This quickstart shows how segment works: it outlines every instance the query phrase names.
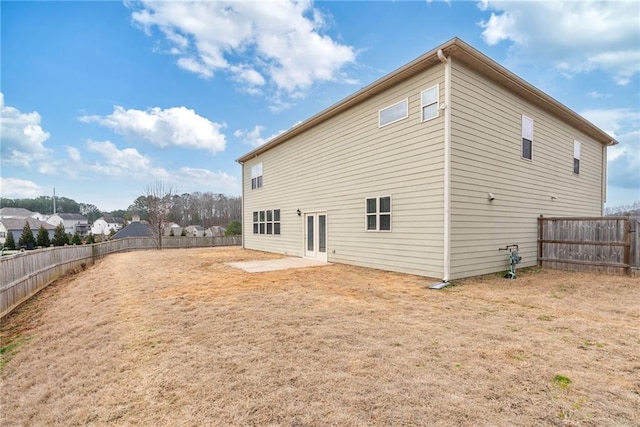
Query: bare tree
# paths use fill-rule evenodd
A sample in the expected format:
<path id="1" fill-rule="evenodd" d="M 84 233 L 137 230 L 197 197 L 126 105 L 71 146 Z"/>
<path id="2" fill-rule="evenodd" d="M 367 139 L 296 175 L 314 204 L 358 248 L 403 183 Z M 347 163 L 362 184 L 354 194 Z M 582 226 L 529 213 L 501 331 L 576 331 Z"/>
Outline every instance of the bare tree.
<path id="1" fill-rule="evenodd" d="M 173 197 L 177 191 L 170 185 L 165 184 L 162 180 L 158 180 L 153 184 L 147 185 L 144 189 L 145 196 L 142 202 L 144 211 L 146 211 L 150 227 L 158 249 L 162 249 L 162 240 L 163 230 L 168 221 L 173 202 Z"/>

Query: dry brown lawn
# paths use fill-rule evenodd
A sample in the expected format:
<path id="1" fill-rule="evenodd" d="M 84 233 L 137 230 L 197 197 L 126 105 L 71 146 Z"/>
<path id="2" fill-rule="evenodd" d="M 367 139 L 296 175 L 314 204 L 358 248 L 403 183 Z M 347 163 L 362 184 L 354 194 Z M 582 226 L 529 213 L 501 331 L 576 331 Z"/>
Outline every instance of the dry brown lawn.
<path id="1" fill-rule="evenodd" d="M 640 284 L 638 279 L 538 270 L 523 271 L 515 282 L 496 275 L 456 282 L 455 286 L 439 291 L 427 289 L 432 279 L 341 265 L 252 274 L 224 265 L 229 262 L 280 256 L 237 249 L 221 248 L 138 252 L 112 255 L 86 270 L 52 285 L 2 322 L 1 420 L 3 426 L 143 425 L 150 426 L 257 425 L 357 425 L 523 425 L 639 426 L 640 420 Z"/>

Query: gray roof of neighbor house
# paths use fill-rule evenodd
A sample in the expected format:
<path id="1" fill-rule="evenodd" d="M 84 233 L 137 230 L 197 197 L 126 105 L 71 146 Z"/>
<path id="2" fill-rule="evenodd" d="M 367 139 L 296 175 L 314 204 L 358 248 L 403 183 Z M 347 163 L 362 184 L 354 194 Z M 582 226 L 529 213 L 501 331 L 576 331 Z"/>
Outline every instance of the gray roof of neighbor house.
<path id="1" fill-rule="evenodd" d="M 80 214 L 74 213 L 57 213 L 53 215 L 55 216 L 56 215 L 60 217 L 61 219 L 66 220 L 71 220 L 86 221 L 87 219 L 86 217 Z"/>
<path id="2" fill-rule="evenodd" d="M 200 225 L 190 225 L 185 228 L 189 231 L 197 230 L 199 231 L 204 230 L 204 227 Z"/>
<path id="3" fill-rule="evenodd" d="M 116 239 L 130 237 L 153 237 L 153 231 L 150 225 L 145 223 L 137 222 L 132 222 L 117 232 L 111 239 Z"/>
<path id="4" fill-rule="evenodd" d="M 423 71 L 440 62 L 438 55 L 439 50 L 447 57 L 451 57 L 522 97 L 532 103 L 549 112 L 563 121 L 588 135 L 604 145 L 614 145 L 618 142 L 609 135 L 583 117 L 532 85 L 460 39 L 453 38 L 416 59 L 366 86 L 353 94 L 279 135 L 236 160 L 237 162 L 242 163 L 294 137 L 376 95 L 398 83 Z"/>
<path id="5" fill-rule="evenodd" d="M 124 220 L 123 218 L 106 215 L 98 219 L 102 219 L 106 222 L 112 224 L 123 224 Z"/>
<path id="6" fill-rule="evenodd" d="M 51 224 L 35 219 L 35 218 L 28 217 L 24 218 L 1 219 L 0 221 L 4 226 L 8 230 L 21 230 L 25 227 L 25 222 L 28 222 L 30 227 L 32 231 L 39 230 L 40 226 L 44 226 L 48 230 L 55 230 L 55 226 Z"/>
<path id="7" fill-rule="evenodd" d="M 29 217 L 35 213 L 24 208 L 6 207 L 0 209 L 0 219 L 9 217 L 14 218 L 24 218 Z"/>

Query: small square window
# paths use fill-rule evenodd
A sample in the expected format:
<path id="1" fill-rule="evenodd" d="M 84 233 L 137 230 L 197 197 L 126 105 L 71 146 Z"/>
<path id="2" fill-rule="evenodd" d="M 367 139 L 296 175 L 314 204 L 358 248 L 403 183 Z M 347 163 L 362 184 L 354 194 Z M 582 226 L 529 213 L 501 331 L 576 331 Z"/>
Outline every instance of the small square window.
<path id="1" fill-rule="evenodd" d="M 251 187 L 252 189 L 256 189 L 262 187 L 262 163 L 260 163 L 251 167 Z"/>
<path id="2" fill-rule="evenodd" d="M 385 197 L 373 198 L 366 198 L 366 231 L 391 231 L 391 199 L 390 195 Z"/>
<path id="3" fill-rule="evenodd" d="M 426 121 L 438 117 L 439 113 L 439 89 L 438 84 L 434 86 L 421 92 L 422 119 L 422 121 Z"/>
<path id="4" fill-rule="evenodd" d="M 574 141 L 574 149 L 573 170 L 574 174 L 579 174 L 580 170 L 580 163 L 581 147 L 581 143 L 578 141 Z"/>
<path id="5" fill-rule="evenodd" d="M 533 130 L 534 123 L 533 119 L 526 116 L 522 115 L 522 158 L 530 160 L 532 159 Z"/>

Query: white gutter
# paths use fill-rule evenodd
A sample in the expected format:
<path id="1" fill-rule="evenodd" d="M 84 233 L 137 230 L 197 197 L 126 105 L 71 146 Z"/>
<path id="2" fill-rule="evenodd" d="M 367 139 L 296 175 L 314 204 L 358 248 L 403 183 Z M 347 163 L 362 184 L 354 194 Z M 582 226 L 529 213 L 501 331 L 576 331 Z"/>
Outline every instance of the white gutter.
<path id="1" fill-rule="evenodd" d="M 445 100 L 444 105 L 444 192 L 444 212 L 443 249 L 444 253 L 443 272 L 443 282 L 448 282 L 450 275 L 450 243 L 451 237 L 450 233 L 451 201 L 451 125 L 451 58 L 447 58 L 441 49 L 438 49 L 437 56 L 444 65 L 445 82 L 444 87 L 444 96 Z"/>

